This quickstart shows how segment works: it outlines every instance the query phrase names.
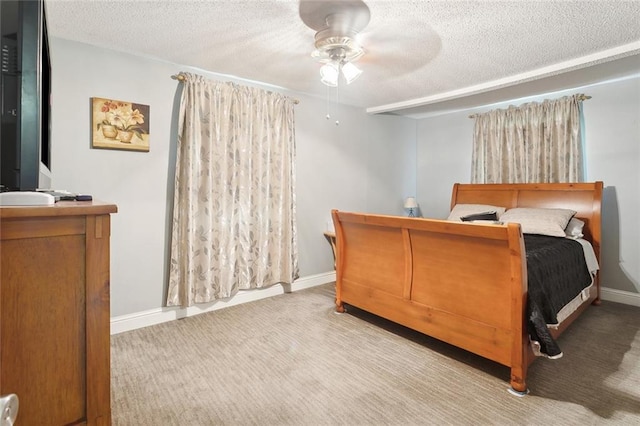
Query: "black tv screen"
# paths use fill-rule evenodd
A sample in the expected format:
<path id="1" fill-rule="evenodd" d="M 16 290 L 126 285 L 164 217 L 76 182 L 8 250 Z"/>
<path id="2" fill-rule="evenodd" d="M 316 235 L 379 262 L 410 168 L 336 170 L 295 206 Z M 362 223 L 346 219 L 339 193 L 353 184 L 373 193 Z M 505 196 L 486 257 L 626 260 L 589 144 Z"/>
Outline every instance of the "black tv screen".
<path id="1" fill-rule="evenodd" d="M 46 187 L 50 168 L 50 132 L 49 128 L 50 96 L 50 61 L 43 0 L 11 1 L 1 0 L 0 5 L 0 29 L 2 36 L 2 72 L 1 77 L 2 99 L 2 124 L 0 131 L 0 190 L 30 190 Z"/>

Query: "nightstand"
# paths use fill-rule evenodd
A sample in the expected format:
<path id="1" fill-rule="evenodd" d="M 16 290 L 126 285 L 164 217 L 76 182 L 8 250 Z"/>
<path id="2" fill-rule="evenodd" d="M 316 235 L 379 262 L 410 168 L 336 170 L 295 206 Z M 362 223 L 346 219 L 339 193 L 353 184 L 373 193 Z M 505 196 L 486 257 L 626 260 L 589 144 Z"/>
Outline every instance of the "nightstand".
<path id="1" fill-rule="evenodd" d="M 324 235 L 327 240 L 330 244 L 331 246 L 334 259 L 334 270 L 336 266 L 336 237 L 335 233 L 326 231 L 328 232 L 324 232 Z"/>

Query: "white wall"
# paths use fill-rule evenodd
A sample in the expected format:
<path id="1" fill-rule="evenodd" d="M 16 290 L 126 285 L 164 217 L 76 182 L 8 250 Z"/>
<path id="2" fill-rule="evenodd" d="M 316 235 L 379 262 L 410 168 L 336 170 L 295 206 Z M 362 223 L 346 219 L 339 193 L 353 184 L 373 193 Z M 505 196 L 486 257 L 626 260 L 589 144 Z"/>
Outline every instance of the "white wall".
<path id="1" fill-rule="evenodd" d="M 453 184 L 460 182 L 470 182 L 471 160 L 471 144 L 473 128 L 473 122 L 468 118 L 469 112 L 458 112 L 460 113 L 442 115 L 434 118 L 419 120 L 417 130 L 417 200 L 420 206 L 423 216 L 443 219 L 447 217 L 450 210 L 450 202 Z"/>
<path id="2" fill-rule="evenodd" d="M 625 291 L 640 292 L 640 192 L 640 77 L 588 87 L 584 92 L 594 97 L 584 103 L 585 130 L 588 180 L 602 180 L 605 185 L 603 205 L 603 235 L 602 254 L 603 262 L 602 281 L 604 286 Z"/>
<path id="3" fill-rule="evenodd" d="M 173 194 L 172 182 L 175 159 L 179 83 L 169 77 L 181 71 L 195 72 L 213 79 L 230 80 L 226 77 L 174 64 L 144 58 L 65 40 L 53 38 L 51 42 L 52 80 L 52 188 L 91 194 L 97 199 L 116 203 L 119 211 L 112 218 L 111 263 L 111 316 L 118 316 L 163 307 L 166 290 L 170 208 Z M 296 107 L 297 181 L 297 203 L 300 277 L 333 271 L 333 260 L 330 248 L 323 236 L 332 208 L 390 214 L 402 214 L 402 197 L 415 193 L 415 120 L 391 116 L 369 116 L 359 109 L 343 106 L 334 108 L 334 116 L 340 120 L 339 126 L 325 119 L 326 100 L 288 93 L 302 101 Z M 102 97 L 150 105 L 150 153 L 90 149 L 90 97 Z"/>
<path id="4" fill-rule="evenodd" d="M 603 215 L 602 274 L 602 285 L 609 288 L 634 293 L 640 292 L 640 223 L 638 216 L 640 203 L 640 76 L 630 79 L 607 82 L 567 92 L 541 96 L 537 100 L 562 96 L 569 93 L 584 93 L 593 97 L 583 103 L 585 127 L 587 181 L 603 180 L 605 189 L 602 211 Z M 425 216 L 444 218 L 449 210 L 452 184 L 456 182 L 470 183 L 471 148 L 473 129 L 473 121 L 468 114 L 506 106 L 505 104 L 422 119 L 418 121 L 417 152 L 417 197 Z M 510 103 L 519 104 L 524 100 L 518 100 Z"/>
<path id="5" fill-rule="evenodd" d="M 404 194 L 415 192 L 415 120 L 388 116 L 369 116 L 364 111 L 348 107 L 334 107 L 331 120 L 326 119 L 322 101 L 300 97 L 305 100 L 296 108 L 297 172 L 297 207 L 299 239 L 300 269 L 312 274 L 326 271 L 327 260 L 332 260 L 331 253 L 326 250 L 328 246 L 322 235 L 331 219 L 330 209 L 388 214 L 403 214 L 402 201 Z M 334 125 L 337 117 L 341 125 Z M 326 260 L 319 264 L 318 257 Z"/>

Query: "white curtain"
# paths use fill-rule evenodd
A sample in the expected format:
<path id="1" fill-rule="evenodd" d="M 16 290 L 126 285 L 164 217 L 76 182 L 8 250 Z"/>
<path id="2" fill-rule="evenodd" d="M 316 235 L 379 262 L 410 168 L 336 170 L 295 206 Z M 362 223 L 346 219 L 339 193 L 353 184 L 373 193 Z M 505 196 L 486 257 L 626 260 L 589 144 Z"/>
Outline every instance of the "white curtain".
<path id="1" fill-rule="evenodd" d="M 518 107 L 511 106 L 507 109 L 499 109 L 476 115 L 475 120 L 472 162 L 472 183 L 582 182 L 584 180 L 583 151 L 581 132 L 581 108 L 583 95 L 573 95 L 554 100 L 546 100 L 540 103 L 531 103 Z"/>
<path id="2" fill-rule="evenodd" d="M 295 169 L 294 100 L 283 95 L 230 83 L 212 81 L 196 75 L 183 73 L 184 78 L 179 120 L 170 271 L 167 305 L 190 306 L 232 296 L 239 290 L 265 287 L 278 283 L 291 284 L 298 276 L 295 195 Z"/>

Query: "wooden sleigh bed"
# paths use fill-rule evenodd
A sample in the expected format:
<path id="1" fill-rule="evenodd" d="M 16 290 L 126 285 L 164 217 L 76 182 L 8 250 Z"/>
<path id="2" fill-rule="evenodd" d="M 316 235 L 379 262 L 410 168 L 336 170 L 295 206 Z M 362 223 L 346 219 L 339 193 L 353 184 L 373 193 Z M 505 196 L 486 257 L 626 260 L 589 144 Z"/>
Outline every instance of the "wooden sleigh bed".
<path id="1" fill-rule="evenodd" d="M 344 312 L 344 304 L 354 306 L 507 366 L 511 369 L 510 384 L 513 391 L 520 394 L 528 393 L 526 381 L 528 365 L 536 358 L 531 348 L 527 326 L 528 281 L 524 237 L 519 223 L 509 223 L 502 225 L 455 222 L 442 220 L 351 213 L 332 210 L 336 234 L 336 303 L 338 312 Z M 454 184 L 450 207 L 460 204 L 482 204 L 506 207 L 559 208 L 576 210 L 575 217 L 584 222 L 583 237 L 591 243 L 595 256 L 600 264 L 602 182 L 588 183 L 540 184 Z M 599 303 L 599 280 L 597 274 L 592 284 L 586 291 L 586 300 L 550 333 L 555 339 L 592 303 Z"/>

